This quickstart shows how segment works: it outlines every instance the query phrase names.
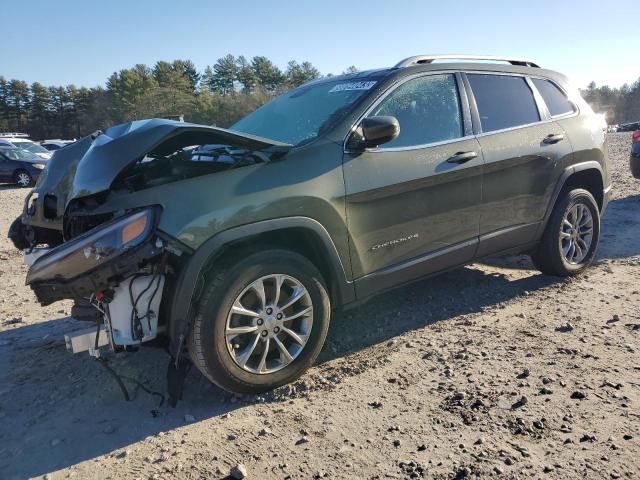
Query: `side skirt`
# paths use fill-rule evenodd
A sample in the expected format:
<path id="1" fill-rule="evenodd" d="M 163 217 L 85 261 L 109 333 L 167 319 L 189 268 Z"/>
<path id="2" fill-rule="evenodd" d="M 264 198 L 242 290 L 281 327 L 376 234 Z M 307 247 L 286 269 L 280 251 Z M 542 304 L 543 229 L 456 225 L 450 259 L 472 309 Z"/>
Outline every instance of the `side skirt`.
<path id="1" fill-rule="evenodd" d="M 363 300 L 373 295 L 420 279 L 433 274 L 468 263 L 473 259 L 478 245 L 478 238 L 471 240 L 425 255 L 376 271 L 355 280 L 356 295 L 358 300 Z"/>
<path id="2" fill-rule="evenodd" d="M 518 225 L 481 235 L 479 238 L 479 245 L 475 257 L 480 258 L 514 249 L 519 247 L 539 240 L 538 233 L 541 229 L 541 222 L 537 222 L 529 224 Z"/>
<path id="3" fill-rule="evenodd" d="M 537 223 L 512 227 L 485 235 L 473 240 L 461 243 L 433 253 L 415 258 L 403 263 L 391 266 L 372 273 L 355 280 L 357 301 L 344 305 L 344 309 L 350 309 L 362 304 L 377 294 L 445 272 L 487 257 L 528 252 L 537 245 L 536 232 L 541 224 Z"/>

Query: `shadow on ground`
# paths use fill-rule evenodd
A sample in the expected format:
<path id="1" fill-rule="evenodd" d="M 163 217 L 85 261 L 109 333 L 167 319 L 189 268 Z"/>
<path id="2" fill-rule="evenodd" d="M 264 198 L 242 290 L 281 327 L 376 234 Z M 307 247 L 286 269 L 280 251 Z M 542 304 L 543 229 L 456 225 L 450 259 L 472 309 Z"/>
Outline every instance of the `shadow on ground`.
<path id="1" fill-rule="evenodd" d="M 609 205 L 602 220 L 601 229 L 601 240 L 596 257 L 596 261 L 605 260 L 611 260 L 628 258 L 633 256 L 640 255 L 640 195 L 635 195 L 620 199 L 612 200 Z"/>
<path id="2" fill-rule="evenodd" d="M 84 354 L 73 356 L 64 350 L 63 334 L 78 327 L 78 322 L 65 317 L 0 333 L 0 360 L 2 364 L 0 402 L 3 441 L 0 447 L 0 468 L 6 476 L 32 477 L 60 469 L 128 446 L 149 436 L 183 426 L 187 414 L 199 420 L 221 415 L 247 404 L 244 400 L 231 404 L 232 397 L 209 383 L 195 368 L 189 375 L 183 400 L 176 409 L 158 405 L 158 397 L 139 391 L 134 401 L 125 402 L 117 384 L 98 363 Z M 491 275 L 471 267 L 464 267 L 384 294 L 355 309 L 334 315 L 326 347 L 319 359 L 322 363 L 369 347 L 411 330 L 464 314 L 478 311 L 557 281 L 553 278 L 536 275 L 513 281 L 502 275 Z M 164 377 L 168 356 L 160 349 L 144 348 L 139 353 L 114 355 L 108 361 L 119 374 L 137 378 L 149 388 L 164 393 L 167 387 Z"/>
<path id="3" fill-rule="evenodd" d="M 73 356 L 65 351 L 63 334 L 80 326 L 77 321 L 64 318 L 9 330 L 0 334 L 0 417 L 0 469 L 4 478 L 37 476 L 124 448 L 151 435 L 172 430 L 185 424 L 185 415 L 192 415 L 197 421 L 221 415 L 246 405 L 210 384 L 194 368 L 188 377 L 183 401 L 174 409 L 159 405 L 158 397 L 139 391 L 133 401 L 126 403 L 116 383 L 97 362 L 84 355 Z M 512 256 L 484 262 L 490 267 L 479 265 L 460 268 L 426 280 L 388 292 L 354 309 L 334 314 L 326 346 L 318 361 L 323 363 L 370 347 L 412 330 L 462 315 L 477 312 L 564 280 L 538 274 L 509 276 L 490 271 L 532 268 L 528 257 Z M 639 254 L 640 247 L 637 241 L 640 223 L 626 213 L 640 207 L 640 196 L 611 202 L 603 227 L 603 235 L 598 260 L 617 259 Z M 149 388 L 164 393 L 166 389 L 165 374 L 168 357 L 161 349 L 146 348 L 135 354 L 120 354 L 110 357 L 110 363 L 118 373 L 137 378 Z"/>

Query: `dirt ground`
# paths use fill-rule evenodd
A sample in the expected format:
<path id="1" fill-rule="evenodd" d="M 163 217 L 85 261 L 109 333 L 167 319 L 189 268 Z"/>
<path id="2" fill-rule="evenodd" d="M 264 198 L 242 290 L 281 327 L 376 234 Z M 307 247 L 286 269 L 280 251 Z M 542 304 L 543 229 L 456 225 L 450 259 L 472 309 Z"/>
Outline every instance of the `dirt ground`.
<path id="1" fill-rule="evenodd" d="M 223 478 L 240 463 L 252 479 L 364 478 L 371 479 L 398 478 L 640 478 L 640 211 L 639 183 L 628 174 L 629 134 L 609 134 L 610 154 L 613 165 L 614 195 L 604 218 L 597 262 L 585 275 L 567 280 L 540 275 L 525 256 L 509 257 L 469 266 L 383 295 L 356 309 L 334 315 L 328 341 L 318 363 L 300 381 L 263 397 L 234 397 L 209 384 L 194 368 L 188 376 L 184 400 L 175 408 L 159 405 L 159 397 L 138 390 L 135 400 L 126 402 L 113 378 L 87 354 L 73 356 L 65 351 L 63 333 L 86 326 L 69 318 L 69 302 L 41 308 L 24 284 L 25 268 L 5 237 L 0 238 L 0 478 Z M 144 348 L 139 353 L 110 356 L 114 370 L 142 381 L 149 389 L 164 392 L 167 355 L 160 349 Z M 26 190 L 0 186 L 0 231 L 6 232 L 11 220 L 19 213 Z"/>

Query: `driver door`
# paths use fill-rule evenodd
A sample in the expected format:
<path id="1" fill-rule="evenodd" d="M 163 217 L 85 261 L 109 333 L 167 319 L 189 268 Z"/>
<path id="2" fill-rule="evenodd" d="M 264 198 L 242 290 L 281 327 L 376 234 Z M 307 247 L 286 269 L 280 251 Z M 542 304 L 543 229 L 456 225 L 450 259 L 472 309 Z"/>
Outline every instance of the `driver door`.
<path id="1" fill-rule="evenodd" d="M 465 263 L 472 259 L 478 244 L 482 173 L 482 154 L 479 143 L 472 134 L 468 116 L 462 112 L 468 107 L 462 102 L 455 73 L 422 75 L 405 80 L 375 105 L 367 116 L 391 115 L 399 121 L 400 133 L 397 138 L 377 148 L 345 153 L 344 162 L 347 219 L 350 233 L 351 256 L 357 292 L 361 297 L 452 266 Z"/>

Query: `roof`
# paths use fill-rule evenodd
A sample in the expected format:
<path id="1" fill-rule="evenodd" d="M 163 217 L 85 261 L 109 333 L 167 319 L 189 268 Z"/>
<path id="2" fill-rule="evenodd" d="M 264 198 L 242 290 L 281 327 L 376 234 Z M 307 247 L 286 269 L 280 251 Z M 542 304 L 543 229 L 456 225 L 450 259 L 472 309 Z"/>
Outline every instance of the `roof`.
<path id="1" fill-rule="evenodd" d="M 432 55 L 418 55 L 405 58 L 392 67 L 380 69 L 375 69 L 352 73 L 315 79 L 305 83 L 303 87 L 329 82 L 342 81 L 354 81 L 366 79 L 374 79 L 379 80 L 385 78 L 391 79 L 398 76 L 403 76 L 410 72 L 453 70 L 479 71 L 513 73 L 532 75 L 538 75 L 551 78 L 562 83 L 568 83 L 565 76 L 554 71 L 543 69 L 533 60 L 510 56 L 474 55 L 460 54 L 434 54 Z"/>

